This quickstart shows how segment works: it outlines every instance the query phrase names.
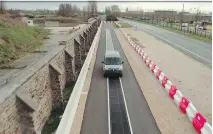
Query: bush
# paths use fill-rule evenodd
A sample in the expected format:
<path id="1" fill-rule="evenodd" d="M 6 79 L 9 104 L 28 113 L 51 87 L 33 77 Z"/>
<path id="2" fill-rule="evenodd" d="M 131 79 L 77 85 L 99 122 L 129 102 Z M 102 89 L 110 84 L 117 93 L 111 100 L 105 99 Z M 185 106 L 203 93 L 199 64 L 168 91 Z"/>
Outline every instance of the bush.
<path id="1" fill-rule="evenodd" d="M 117 17 L 116 17 L 113 15 L 107 15 L 106 20 L 109 21 L 118 21 Z"/>

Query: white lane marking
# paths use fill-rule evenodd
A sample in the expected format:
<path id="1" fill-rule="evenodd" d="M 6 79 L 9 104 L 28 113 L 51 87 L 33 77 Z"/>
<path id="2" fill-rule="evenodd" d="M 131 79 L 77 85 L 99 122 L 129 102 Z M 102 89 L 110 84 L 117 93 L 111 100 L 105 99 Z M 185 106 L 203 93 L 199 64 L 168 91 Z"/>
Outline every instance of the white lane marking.
<path id="1" fill-rule="evenodd" d="M 130 119 L 128 109 L 126 102 L 126 100 L 123 88 L 122 82 L 120 76 L 119 78 L 121 86 L 121 89 L 124 101 L 126 111 L 129 124 L 129 127 L 131 134 L 133 134 L 133 132 Z"/>
<path id="2" fill-rule="evenodd" d="M 207 51 L 212 52 L 211 50 L 205 49 L 203 50 Z"/>
<path id="3" fill-rule="evenodd" d="M 110 31 L 107 29 L 106 30 L 106 51 L 109 50 L 115 51 L 114 50 L 114 48 L 112 40 Z"/>
<path id="4" fill-rule="evenodd" d="M 111 124 L 110 121 L 111 123 L 110 114 L 110 107 L 109 98 L 110 100 L 109 95 L 109 80 L 107 76 L 107 91 L 108 105 L 108 131 L 109 129 L 108 133 L 111 134 Z"/>
<path id="5" fill-rule="evenodd" d="M 106 47 L 106 50 L 104 51 L 107 51 L 107 43 L 108 45 L 107 39 L 107 35 L 105 31 L 106 37 L 106 45 L 105 43 Z M 105 30 L 106 32 L 106 29 Z"/>
<path id="6" fill-rule="evenodd" d="M 162 37 L 155 34 L 151 32 L 146 30 L 147 29 L 141 28 L 142 29 L 147 32 L 152 34 L 168 42 L 184 50 L 200 58 L 210 63 L 212 63 L 212 62 L 205 58 L 193 52 L 191 52 L 191 51 L 184 48 L 174 43 L 172 43 L 172 42 L 167 40 Z M 204 50 L 208 51 L 210 50 L 205 49 Z M 128 22 L 127 21 L 127 23 L 128 23 Z M 132 25 L 132 24 L 131 23 L 131 25 Z M 212 51 L 210 51 L 210 52 L 211 52 Z"/>

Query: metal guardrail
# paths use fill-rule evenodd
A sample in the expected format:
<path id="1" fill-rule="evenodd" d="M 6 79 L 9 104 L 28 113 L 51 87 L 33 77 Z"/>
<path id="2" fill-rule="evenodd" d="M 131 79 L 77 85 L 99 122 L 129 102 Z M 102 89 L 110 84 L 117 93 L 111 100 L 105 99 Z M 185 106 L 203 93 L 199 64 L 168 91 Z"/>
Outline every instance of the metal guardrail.
<path id="1" fill-rule="evenodd" d="M 100 24 L 100 27 L 99 27 L 94 39 L 91 46 L 88 54 L 82 68 L 78 78 L 75 85 L 73 89 L 73 91 L 70 97 L 61 120 L 55 134 L 70 134 L 71 129 L 75 115 L 75 114 L 77 110 L 78 102 L 79 102 L 81 93 L 84 85 L 84 81 L 85 81 L 89 66 L 90 63 L 93 55 L 96 48 L 96 44 L 98 43 L 100 36 L 102 24 Z"/>

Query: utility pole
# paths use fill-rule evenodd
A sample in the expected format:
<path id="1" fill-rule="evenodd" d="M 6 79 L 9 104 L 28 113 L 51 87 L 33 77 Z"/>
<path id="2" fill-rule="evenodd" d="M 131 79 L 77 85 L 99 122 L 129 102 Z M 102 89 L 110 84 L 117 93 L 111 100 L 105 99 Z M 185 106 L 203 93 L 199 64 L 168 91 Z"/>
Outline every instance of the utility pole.
<path id="1" fill-rule="evenodd" d="M 195 18 L 195 35 L 197 32 L 197 27 L 198 23 L 197 23 L 199 18 L 198 17 L 200 16 L 198 16 L 200 13 L 199 8 L 197 8 L 197 12 Z"/>
<path id="2" fill-rule="evenodd" d="M 184 8 L 184 4 L 183 4 L 181 17 L 181 30 L 182 32 L 182 28 L 183 18 Z"/>

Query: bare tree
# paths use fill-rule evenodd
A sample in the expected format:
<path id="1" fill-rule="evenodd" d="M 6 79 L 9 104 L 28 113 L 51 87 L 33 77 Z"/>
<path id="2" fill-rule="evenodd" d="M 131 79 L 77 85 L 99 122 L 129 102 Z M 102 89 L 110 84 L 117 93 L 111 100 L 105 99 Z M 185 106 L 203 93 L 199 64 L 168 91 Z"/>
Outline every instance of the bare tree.
<path id="1" fill-rule="evenodd" d="M 89 18 L 93 17 L 97 17 L 97 1 L 89 1 L 88 6 L 88 10 Z"/>
<path id="2" fill-rule="evenodd" d="M 120 14 L 120 10 L 118 5 L 113 5 L 110 7 L 106 7 L 105 10 L 105 14 L 108 15 L 112 15 L 116 17 L 118 17 Z"/>
<path id="3" fill-rule="evenodd" d="M 113 5 L 112 7 L 111 5 L 111 9 L 112 15 L 113 15 L 117 17 L 120 15 L 120 10 L 118 5 Z"/>
<path id="4" fill-rule="evenodd" d="M 0 14 L 3 14 L 5 11 L 5 2 L 4 4 L 3 0 L 1 0 L 0 3 Z"/>
<path id="5" fill-rule="evenodd" d="M 72 7 L 71 4 L 67 4 L 66 3 L 65 7 L 64 11 L 65 9 L 65 14 L 63 14 L 67 17 L 71 16 L 72 11 Z"/>
<path id="6" fill-rule="evenodd" d="M 105 14 L 107 15 L 111 15 L 111 11 L 110 7 L 106 7 L 105 10 Z"/>
<path id="7" fill-rule="evenodd" d="M 195 29 L 194 27 L 195 31 L 195 35 L 197 33 L 197 29 L 199 17 L 200 17 L 201 12 L 197 7 L 197 10 L 195 18 Z"/>
<path id="8" fill-rule="evenodd" d="M 60 4 L 59 6 L 58 13 L 57 14 L 61 16 L 65 16 L 65 11 L 66 13 L 65 8 L 65 4 Z"/>
<path id="9" fill-rule="evenodd" d="M 80 13 L 80 9 L 75 5 L 72 6 L 71 4 L 60 4 L 59 7 L 58 11 L 58 15 L 67 17 L 72 16 L 73 16 L 73 17 L 78 15 Z"/>
<path id="10" fill-rule="evenodd" d="M 83 12 L 84 20 L 87 21 L 88 19 L 88 15 L 87 10 L 88 10 L 86 6 L 83 7 Z"/>

